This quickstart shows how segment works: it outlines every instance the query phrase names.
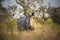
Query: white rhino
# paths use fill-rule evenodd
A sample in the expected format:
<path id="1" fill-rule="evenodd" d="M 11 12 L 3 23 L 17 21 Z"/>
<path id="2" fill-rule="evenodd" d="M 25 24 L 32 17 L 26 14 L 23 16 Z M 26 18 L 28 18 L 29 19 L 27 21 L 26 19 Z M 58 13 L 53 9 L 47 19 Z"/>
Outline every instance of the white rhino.
<path id="1" fill-rule="evenodd" d="M 17 22 L 18 28 L 18 29 L 25 30 L 31 29 L 30 21 L 31 17 L 35 14 L 33 12 L 32 15 L 29 15 L 24 17 L 20 19 L 19 18 Z"/>

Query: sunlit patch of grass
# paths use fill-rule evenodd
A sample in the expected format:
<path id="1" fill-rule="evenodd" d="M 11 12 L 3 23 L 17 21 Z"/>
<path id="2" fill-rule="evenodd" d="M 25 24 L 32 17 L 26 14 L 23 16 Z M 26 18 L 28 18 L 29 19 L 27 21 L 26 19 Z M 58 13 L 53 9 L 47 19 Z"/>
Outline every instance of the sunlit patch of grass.
<path id="1" fill-rule="evenodd" d="M 48 20 L 44 23 L 50 24 L 54 23 L 53 22 L 52 18 L 48 18 Z"/>

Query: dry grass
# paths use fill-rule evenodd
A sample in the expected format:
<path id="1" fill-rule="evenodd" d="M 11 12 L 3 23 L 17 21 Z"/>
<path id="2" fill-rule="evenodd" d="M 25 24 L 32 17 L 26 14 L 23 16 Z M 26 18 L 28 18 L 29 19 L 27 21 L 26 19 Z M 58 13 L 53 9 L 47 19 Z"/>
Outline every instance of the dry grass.
<path id="1" fill-rule="evenodd" d="M 53 28 L 49 25 L 43 25 L 37 24 L 37 27 L 36 25 L 35 30 L 31 31 L 32 30 L 26 31 L 18 32 L 20 31 L 16 32 L 15 31 L 15 35 L 19 38 L 21 38 L 17 40 L 60 40 L 59 36 L 60 38 L 60 32 L 59 28 L 60 30 L 60 25 L 56 27 Z"/>
<path id="2" fill-rule="evenodd" d="M 35 29 L 36 29 L 31 31 L 31 30 L 28 30 L 28 31 L 20 31 L 18 29 L 15 29 L 13 31 L 9 31 L 7 32 L 7 30 L 2 33 L 0 31 L 1 35 L 0 35 L 0 40 L 60 40 L 60 25 L 54 25 L 54 26 L 48 25 L 48 24 L 41 25 L 42 24 L 36 23 L 32 20 L 31 22 L 33 21 L 33 23 L 31 25 L 34 26 Z M 33 25 L 32 25 L 33 24 Z"/>

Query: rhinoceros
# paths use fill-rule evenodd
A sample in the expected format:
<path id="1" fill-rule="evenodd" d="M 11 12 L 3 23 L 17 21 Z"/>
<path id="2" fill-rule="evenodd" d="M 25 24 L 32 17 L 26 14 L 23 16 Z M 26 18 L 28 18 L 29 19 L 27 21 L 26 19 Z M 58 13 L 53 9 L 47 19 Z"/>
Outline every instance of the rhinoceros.
<path id="1" fill-rule="evenodd" d="M 17 23 L 18 27 L 18 29 L 22 30 L 26 30 L 31 29 L 30 23 L 30 19 L 34 14 L 33 12 L 32 15 L 30 15 L 23 17 L 19 19 L 18 19 Z"/>

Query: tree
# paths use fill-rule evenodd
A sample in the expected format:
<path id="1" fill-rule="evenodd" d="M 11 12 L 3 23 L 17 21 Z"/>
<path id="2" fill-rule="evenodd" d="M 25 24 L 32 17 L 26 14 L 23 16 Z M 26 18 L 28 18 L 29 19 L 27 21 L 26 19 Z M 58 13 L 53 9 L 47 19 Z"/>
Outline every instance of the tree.
<path id="1" fill-rule="evenodd" d="M 10 13 L 12 17 L 15 15 L 15 10 L 16 12 L 17 6 L 15 5 L 13 6 L 7 6 L 10 8 L 7 9 L 9 13 Z"/>
<path id="2" fill-rule="evenodd" d="M 42 6 L 39 8 L 41 13 L 42 13 L 42 19 L 44 23 L 46 19 L 45 16 L 47 8 L 44 6 Z"/>
<path id="3" fill-rule="evenodd" d="M 37 4 L 41 4 L 42 2 L 41 1 L 43 0 L 18 0 L 20 1 L 16 0 L 16 3 L 22 6 L 25 14 L 28 13 L 28 9 L 30 12 L 34 12 L 33 10 L 35 10 L 35 9 L 32 10 L 31 7 L 33 8 L 36 7 Z"/>
<path id="4" fill-rule="evenodd" d="M 57 8 L 53 7 L 49 7 L 47 12 L 48 12 L 53 20 L 53 22 L 59 23 L 60 25 L 60 10 L 59 12 L 60 8 L 60 7 Z"/>

